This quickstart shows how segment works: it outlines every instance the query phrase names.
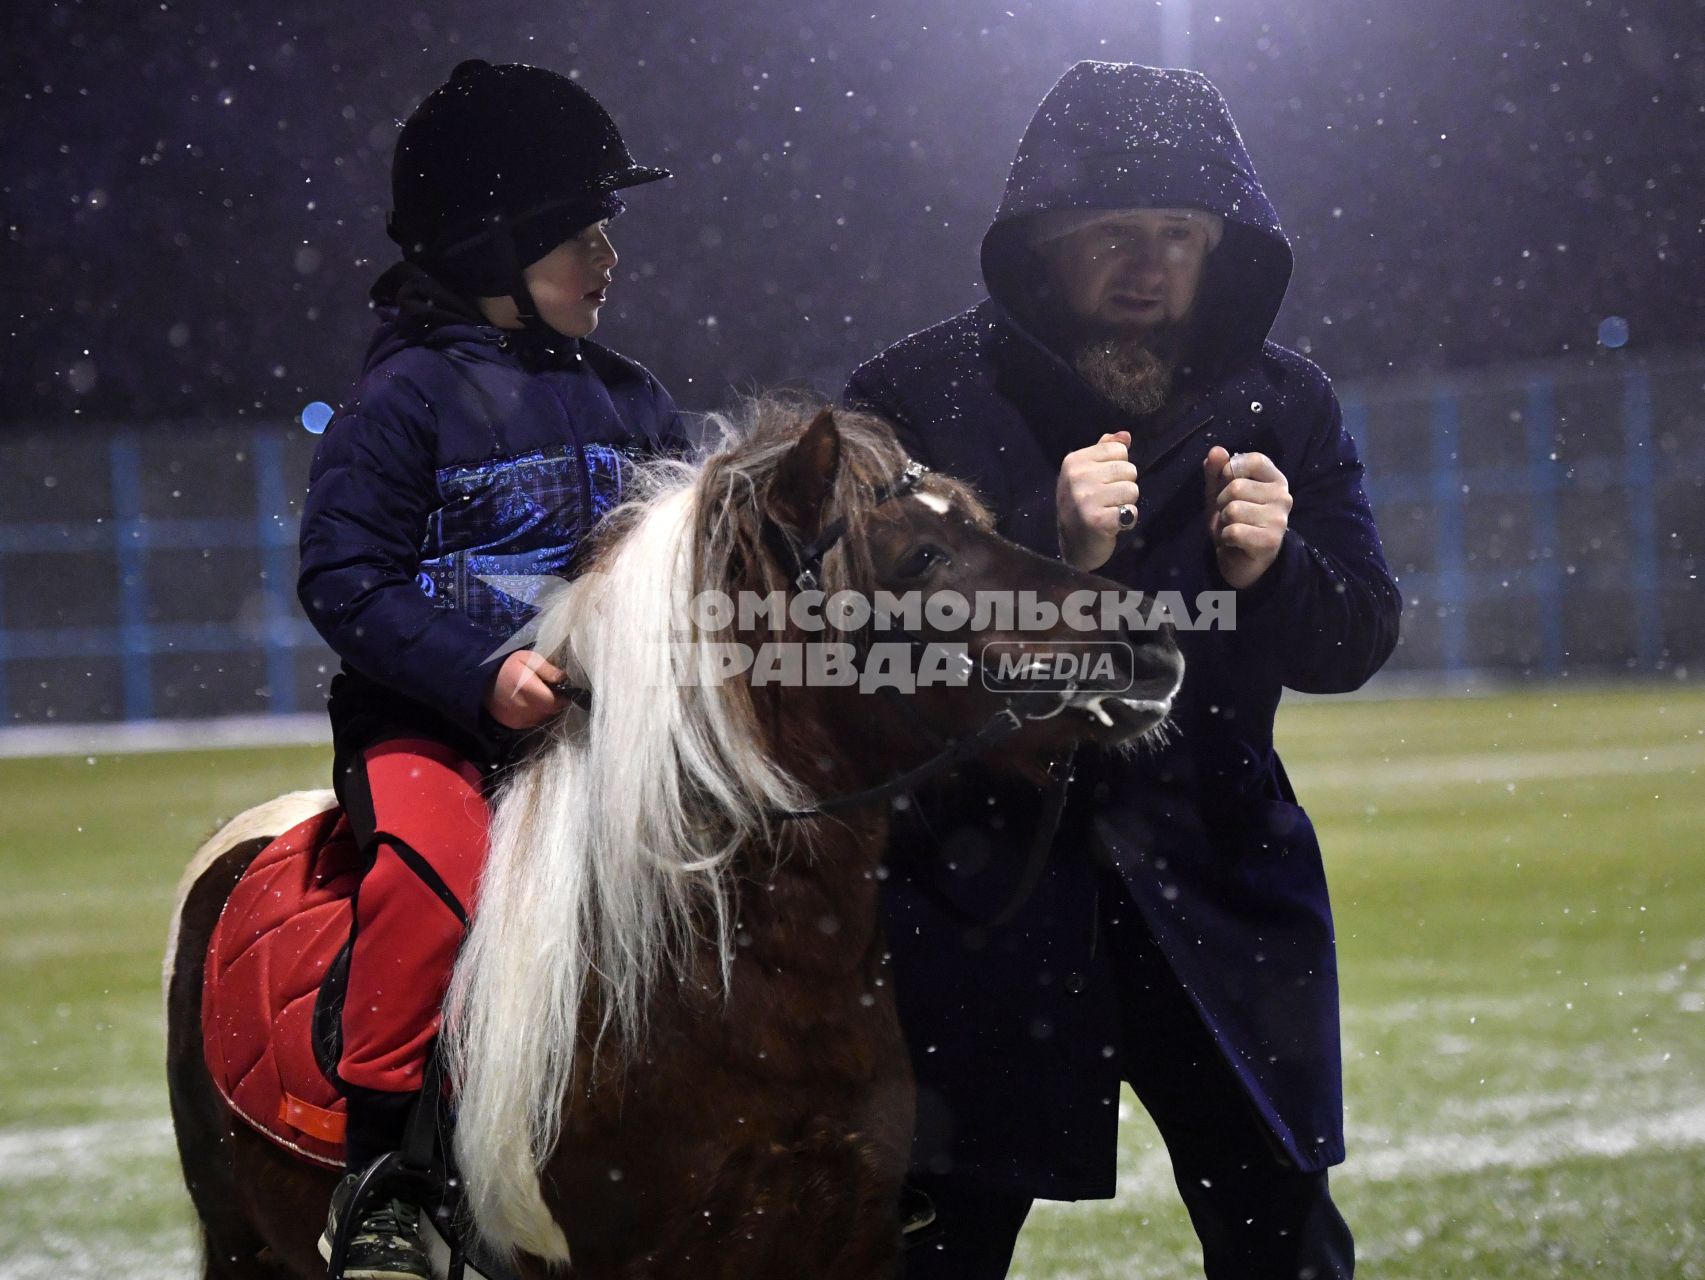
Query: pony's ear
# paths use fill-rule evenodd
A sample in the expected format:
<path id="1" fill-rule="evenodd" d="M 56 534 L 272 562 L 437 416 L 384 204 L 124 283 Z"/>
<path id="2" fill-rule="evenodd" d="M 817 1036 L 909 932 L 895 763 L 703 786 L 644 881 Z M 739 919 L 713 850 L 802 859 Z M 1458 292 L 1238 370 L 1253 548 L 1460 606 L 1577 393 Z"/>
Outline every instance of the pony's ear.
<path id="1" fill-rule="evenodd" d="M 816 416 L 779 464 L 770 495 L 771 515 L 799 534 L 809 537 L 819 531 L 823 521 L 823 510 L 834 485 L 840 462 L 841 438 L 831 408 L 825 407 Z"/>

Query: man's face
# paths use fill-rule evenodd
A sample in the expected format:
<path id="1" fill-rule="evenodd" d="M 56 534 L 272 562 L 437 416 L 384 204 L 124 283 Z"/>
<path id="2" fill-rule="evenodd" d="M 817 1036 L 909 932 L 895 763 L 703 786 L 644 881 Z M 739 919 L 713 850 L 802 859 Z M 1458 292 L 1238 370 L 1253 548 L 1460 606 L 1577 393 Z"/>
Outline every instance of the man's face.
<path id="1" fill-rule="evenodd" d="M 1196 298 L 1210 245 L 1209 223 L 1185 209 L 1134 209 L 1120 212 L 1034 246 L 1045 265 L 1049 289 L 1067 316 L 1085 331 L 1106 336 L 1142 338 L 1185 320 Z"/>

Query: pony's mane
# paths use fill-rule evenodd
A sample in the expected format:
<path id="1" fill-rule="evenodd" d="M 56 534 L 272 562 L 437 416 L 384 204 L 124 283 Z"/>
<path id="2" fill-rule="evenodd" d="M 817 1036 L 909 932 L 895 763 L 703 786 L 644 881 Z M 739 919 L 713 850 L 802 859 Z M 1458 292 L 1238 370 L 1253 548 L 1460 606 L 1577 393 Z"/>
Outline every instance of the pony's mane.
<path id="1" fill-rule="evenodd" d="M 630 1060 L 645 1040 L 648 1002 L 660 983 L 685 972 L 708 942 L 726 979 L 732 959 L 731 924 L 736 853 L 776 840 L 774 811 L 807 807 L 812 796 L 767 753 L 747 682 L 720 679 L 710 636 L 677 633 L 686 601 L 705 591 L 780 590 L 784 577 L 764 548 L 762 528 L 770 485 L 813 407 L 769 396 L 747 403 L 735 418 L 713 417 L 722 446 L 698 465 L 665 460 L 638 467 L 628 482 L 629 499 L 606 518 L 588 571 L 540 616 L 538 646 L 593 691 L 591 715 L 566 714 L 506 781 L 497 799 L 477 912 L 446 1002 L 445 1043 L 459 1100 L 456 1147 L 478 1230 L 491 1246 L 566 1260 L 567 1243 L 540 1196 L 537 1176 L 556 1143 L 575 1066 Z M 869 581 L 868 551 L 855 530 L 907 459 L 886 425 L 863 414 L 836 412 L 842 457 L 824 519 L 846 518 L 851 532 L 824 561 L 825 591 Z M 927 484 L 985 520 L 986 514 L 964 486 L 932 475 Z"/>

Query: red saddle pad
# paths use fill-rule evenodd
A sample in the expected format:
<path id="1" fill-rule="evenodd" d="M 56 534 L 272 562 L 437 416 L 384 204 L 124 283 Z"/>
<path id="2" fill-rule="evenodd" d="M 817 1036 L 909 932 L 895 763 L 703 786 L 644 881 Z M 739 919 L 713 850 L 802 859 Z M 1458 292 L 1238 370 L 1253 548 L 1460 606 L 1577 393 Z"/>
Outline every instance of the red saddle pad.
<path id="1" fill-rule="evenodd" d="M 359 855 L 341 809 L 334 806 L 279 835 L 254 860 L 229 897 L 209 943 L 202 998 L 202 1020 L 206 1059 L 216 1086 L 232 1109 L 248 1124 L 283 1147 L 315 1163 L 342 1167 L 346 1103 L 318 1064 L 312 1040 L 314 1005 L 329 967 L 349 937 Z"/>

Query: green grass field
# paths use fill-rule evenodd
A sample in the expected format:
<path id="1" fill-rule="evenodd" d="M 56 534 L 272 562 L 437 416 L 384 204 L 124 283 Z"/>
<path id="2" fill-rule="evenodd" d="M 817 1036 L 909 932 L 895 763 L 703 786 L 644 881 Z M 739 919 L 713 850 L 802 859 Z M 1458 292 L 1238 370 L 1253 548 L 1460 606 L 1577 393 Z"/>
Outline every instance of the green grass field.
<path id="1" fill-rule="evenodd" d="M 1579 693 L 1546 692 L 1472 700 L 1301 702 L 1281 715 L 1280 747 L 1324 841 L 1341 939 L 1350 1160 L 1333 1178 L 1369 1276 L 1500 1280 L 1505 1277 L 1705 1277 L 1705 692 L 1680 686 Z M 157 971 L 178 870 L 215 820 L 286 789 L 321 785 L 327 760 L 317 749 L 285 749 L 0 761 L 0 1276 L 7 1280 L 149 1279 L 196 1274 L 189 1224 L 166 1121 Z M 1039 1206 L 1022 1241 L 1014 1272 L 1028 1279 L 1198 1276 L 1199 1259 L 1154 1132 L 1128 1097 L 1119 1196 L 1114 1202 Z"/>

